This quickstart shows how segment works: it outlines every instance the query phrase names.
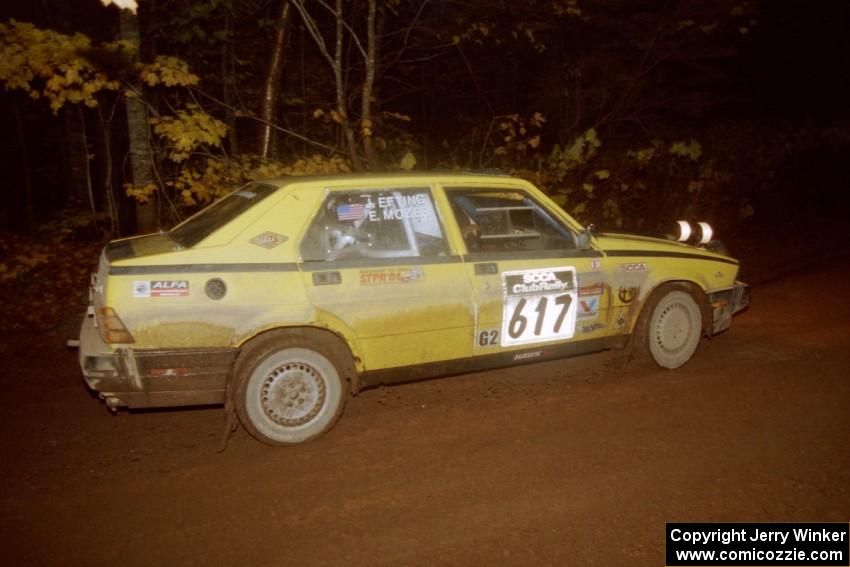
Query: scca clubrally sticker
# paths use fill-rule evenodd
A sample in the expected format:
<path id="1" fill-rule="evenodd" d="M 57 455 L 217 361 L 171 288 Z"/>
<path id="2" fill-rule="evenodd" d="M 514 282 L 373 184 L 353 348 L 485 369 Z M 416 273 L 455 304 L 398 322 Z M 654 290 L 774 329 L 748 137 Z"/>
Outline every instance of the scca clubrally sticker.
<path id="1" fill-rule="evenodd" d="M 155 280 L 153 281 L 134 281 L 133 286 L 133 295 L 138 298 L 153 297 L 166 297 L 187 296 L 189 293 L 189 282 L 186 280 Z"/>
<path id="2" fill-rule="evenodd" d="M 557 268 L 507 272 L 502 273 L 504 301 L 501 338 L 500 345 L 505 346 L 569 339 L 574 336 L 577 314 L 577 301 L 576 272 L 574 267 L 559 267 Z"/>

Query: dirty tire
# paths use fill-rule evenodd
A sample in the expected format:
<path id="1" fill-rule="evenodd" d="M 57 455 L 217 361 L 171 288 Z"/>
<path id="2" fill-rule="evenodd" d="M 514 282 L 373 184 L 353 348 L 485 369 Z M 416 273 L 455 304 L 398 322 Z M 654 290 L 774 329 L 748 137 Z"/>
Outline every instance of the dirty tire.
<path id="1" fill-rule="evenodd" d="M 241 423 L 252 436 L 268 444 L 287 445 L 309 441 L 322 435 L 333 426 L 341 414 L 348 396 L 348 384 L 341 372 L 341 361 L 336 360 L 331 347 L 325 341 L 307 336 L 274 332 L 257 338 L 244 347 L 236 363 L 233 392 L 237 411 Z"/>
<path id="2" fill-rule="evenodd" d="M 670 369 L 678 368 L 686 363 L 696 351 L 702 335 L 702 311 L 689 287 L 681 284 L 668 284 L 657 289 L 648 300 L 642 311 L 635 328 L 633 338 L 633 356 L 639 362 Z"/>

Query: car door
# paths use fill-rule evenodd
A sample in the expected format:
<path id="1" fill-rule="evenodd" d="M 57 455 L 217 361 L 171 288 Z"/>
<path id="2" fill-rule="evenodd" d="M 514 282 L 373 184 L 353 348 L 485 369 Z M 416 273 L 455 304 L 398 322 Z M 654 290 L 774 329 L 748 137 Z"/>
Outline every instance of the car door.
<path id="1" fill-rule="evenodd" d="M 360 345 L 367 371 L 427 364 L 456 359 L 470 359 L 472 352 L 473 304 L 471 288 L 464 272 L 461 257 L 450 248 L 431 186 L 394 187 L 332 188 L 328 190 L 300 246 L 305 283 L 312 305 L 340 322 L 352 331 Z"/>
<path id="2" fill-rule="evenodd" d="M 578 250 L 575 231 L 558 219 L 556 212 L 543 204 L 542 200 L 527 188 L 495 185 L 490 187 L 448 186 L 444 188 L 465 243 L 465 266 L 473 288 L 475 308 L 474 353 L 482 358 L 492 355 L 501 363 L 568 354 L 579 349 L 575 345 L 582 342 L 591 351 L 595 340 L 600 343 L 608 333 L 607 320 L 611 298 L 607 274 L 602 268 L 602 255 L 596 250 Z"/>

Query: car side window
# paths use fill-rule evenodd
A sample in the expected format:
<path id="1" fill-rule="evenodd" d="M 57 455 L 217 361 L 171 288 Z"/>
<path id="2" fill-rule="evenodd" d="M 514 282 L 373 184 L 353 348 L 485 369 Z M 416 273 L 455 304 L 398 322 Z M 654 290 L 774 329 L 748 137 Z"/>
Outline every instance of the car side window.
<path id="1" fill-rule="evenodd" d="M 527 251 L 542 251 L 572 249 L 576 248 L 574 234 L 554 220 L 545 209 L 524 192 L 520 190 L 490 189 L 447 189 L 447 194 L 468 250 L 472 253 L 489 253 Z"/>
<path id="2" fill-rule="evenodd" d="M 304 261 L 327 261 L 358 258 L 396 258 L 438 256 L 446 254 L 448 249 L 429 187 L 372 190 L 360 190 L 329 193 L 308 230 L 301 245 L 301 256 Z"/>

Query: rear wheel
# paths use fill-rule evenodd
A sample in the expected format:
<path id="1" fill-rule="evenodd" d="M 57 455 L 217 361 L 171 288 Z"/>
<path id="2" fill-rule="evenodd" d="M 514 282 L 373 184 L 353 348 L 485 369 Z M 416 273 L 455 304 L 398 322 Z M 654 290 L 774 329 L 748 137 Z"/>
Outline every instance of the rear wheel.
<path id="1" fill-rule="evenodd" d="M 348 394 L 348 383 L 341 374 L 343 366 L 335 358 L 333 349 L 323 341 L 304 336 L 289 336 L 284 333 L 272 333 L 248 344 L 241 353 L 236 368 L 234 390 L 236 407 L 241 423 L 257 439 L 270 444 L 293 444 L 308 441 L 320 436 L 333 426 L 341 414 Z"/>
<path id="2" fill-rule="evenodd" d="M 688 287 L 680 284 L 673 284 L 660 288 L 651 296 L 643 310 L 637 323 L 634 334 L 634 354 L 639 360 L 650 361 L 663 368 L 673 369 L 681 366 L 689 360 L 696 350 L 702 336 L 702 311 Z"/>

